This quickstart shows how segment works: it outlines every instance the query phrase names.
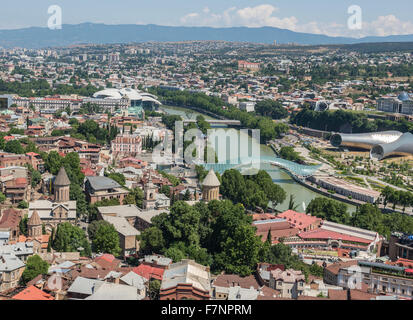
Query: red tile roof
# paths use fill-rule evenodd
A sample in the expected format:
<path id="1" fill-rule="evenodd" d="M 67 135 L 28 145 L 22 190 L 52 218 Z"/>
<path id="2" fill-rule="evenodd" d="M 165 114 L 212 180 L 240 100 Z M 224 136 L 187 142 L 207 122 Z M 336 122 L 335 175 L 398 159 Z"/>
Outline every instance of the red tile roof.
<path id="1" fill-rule="evenodd" d="M 142 264 L 137 267 L 135 267 L 132 271 L 143 277 L 149 280 L 152 278 L 159 280 L 162 280 L 165 269 L 159 268 L 144 264 Z"/>
<path id="2" fill-rule="evenodd" d="M 15 209 L 11 208 L 3 211 L 0 215 L 0 227 L 5 228 L 10 228 L 17 227 L 19 224 L 22 217 L 21 216 L 21 212 Z"/>
<path id="3" fill-rule="evenodd" d="M 276 216 L 279 218 L 283 218 L 287 220 L 289 222 L 295 227 L 301 230 L 303 230 L 307 228 L 311 225 L 319 223 L 323 220 L 322 219 L 303 213 L 296 212 L 292 210 L 288 210 Z"/>
<path id="4" fill-rule="evenodd" d="M 109 269 L 112 270 L 118 267 L 120 263 L 120 260 L 116 259 L 113 255 L 109 254 L 104 254 L 100 256 L 96 258 L 95 258 L 94 262 L 95 262 L 100 266 L 105 269 Z"/>
<path id="5" fill-rule="evenodd" d="M 54 298 L 50 295 L 43 291 L 32 285 L 32 286 L 29 287 L 25 289 L 13 297 L 13 299 L 20 300 L 54 300 Z"/>
<path id="6" fill-rule="evenodd" d="M 329 239 L 338 240 L 340 239 L 344 241 L 348 241 L 361 243 L 370 244 L 371 242 L 369 240 L 340 233 L 319 228 L 319 229 L 314 230 L 306 232 L 299 233 L 299 237 L 303 239 L 325 239 L 325 240 Z"/>

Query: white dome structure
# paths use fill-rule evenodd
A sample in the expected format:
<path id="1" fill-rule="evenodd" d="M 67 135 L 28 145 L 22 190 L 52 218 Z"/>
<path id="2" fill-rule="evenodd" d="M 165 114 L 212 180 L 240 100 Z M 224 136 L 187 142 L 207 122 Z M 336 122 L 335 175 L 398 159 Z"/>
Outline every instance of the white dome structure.
<path id="1" fill-rule="evenodd" d="M 97 92 L 93 96 L 93 98 L 100 99 L 115 99 L 113 100 L 128 99 L 133 101 L 132 106 L 138 105 L 144 102 L 149 102 L 154 104 L 161 105 L 161 104 L 154 95 L 129 88 L 125 88 L 119 89 L 108 88 Z"/>

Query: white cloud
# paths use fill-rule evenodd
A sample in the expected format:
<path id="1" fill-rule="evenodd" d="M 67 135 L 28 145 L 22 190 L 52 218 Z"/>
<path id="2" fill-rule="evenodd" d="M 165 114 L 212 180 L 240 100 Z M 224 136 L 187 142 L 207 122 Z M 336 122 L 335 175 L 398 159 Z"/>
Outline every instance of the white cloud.
<path id="1" fill-rule="evenodd" d="M 363 29 L 366 29 L 367 33 L 371 32 L 379 36 L 400 35 L 413 34 L 413 22 L 404 22 L 399 19 L 394 15 L 388 15 L 386 16 L 380 16 L 374 21 L 370 23 L 366 23 L 363 25 Z"/>
<path id="2" fill-rule="evenodd" d="M 181 18 L 181 22 L 187 25 L 200 26 L 228 27 L 233 26 L 239 26 L 256 27 L 269 26 L 283 28 L 295 28 L 298 21 L 295 17 L 285 18 L 279 18 L 273 15 L 273 13 L 277 12 L 279 9 L 271 5 L 264 4 L 254 7 L 248 7 L 240 9 L 233 7 L 227 9 L 221 13 L 212 13 L 208 7 L 204 8 L 201 13 L 191 13 Z"/>
<path id="3" fill-rule="evenodd" d="M 375 20 L 370 22 L 363 21 L 363 26 L 361 30 L 350 30 L 346 24 L 341 24 L 333 22 L 328 23 L 316 21 L 312 21 L 307 23 L 299 23 L 298 19 L 294 16 L 288 17 L 280 17 L 274 14 L 279 14 L 279 9 L 273 5 L 267 4 L 264 4 L 253 7 L 247 7 L 243 8 L 231 7 L 220 13 L 213 13 L 207 6 L 199 13 L 196 12 L 188 14 L 179 20 L 183 25 L 194 26 L 231 27 L 237 26 L 256 27 L 262 27 L 267 26 L 288 29 L 293 31 L 317 34 L 323 34 L 331 36 L 359 37 L 372 36 L 383 36 L 413 34 L 413 22 L 408 22 L 402 21 L 394 15 L 380 16 Z"/>

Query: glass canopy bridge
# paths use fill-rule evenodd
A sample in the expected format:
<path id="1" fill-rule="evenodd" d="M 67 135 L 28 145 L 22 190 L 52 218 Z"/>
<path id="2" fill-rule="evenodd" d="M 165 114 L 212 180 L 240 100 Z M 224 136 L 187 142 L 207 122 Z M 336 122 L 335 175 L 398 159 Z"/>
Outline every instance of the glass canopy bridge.
<path id="1" fill-rule="evenodd" d="M 307 178 L 314 175 L 323 165 L 319 165 L 311 166 L 298 164 L 294 162 L 279 158 L 275 157 L 266 156 L 257 159 L 251 158 L 240 159 L 237 161 L 233 161 L 233 163 L 208 163 L 202 164 L 206 170 L 214 169 L 213 170 L 221 174 L 227 170 L 232 169 L 236 169 L 242 171 L 244 170 L 247 171 L 254 168 L 258 169 L 260 167 L 258 165 L 262 163 L 268 163 L 272 165 L 276 166 L 286 171 L 294 178 L 302 179 Z"/>

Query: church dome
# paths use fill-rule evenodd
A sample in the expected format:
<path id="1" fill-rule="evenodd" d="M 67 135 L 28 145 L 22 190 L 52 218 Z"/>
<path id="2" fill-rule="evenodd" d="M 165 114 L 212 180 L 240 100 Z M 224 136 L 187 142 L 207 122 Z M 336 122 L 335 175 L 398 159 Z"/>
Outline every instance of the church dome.
<path id="1" fill-rule="evenodd" d="M 60 169 L 58 174 L 54 182 L 54 185 L 57 186 L 68 186 L 70 185 L 70 181 L 68 177 L 64 167 L 62 166 Z"/>
<path id="2" fill-rule="evenodd" d="M 42 224 L 41 220 L 37 211 L 35 210 L 32 214 L 30 218 L 27 223 L 28 226 L 35 226 L 40 225 Z"/>
<path id="3" fill-rule="evenodd" d="M 220 183 L 216 175 L 212 169 L 211 169 L 207 175 L 202 183 L 203 186 L 210 187 L 219 187 L 220 185 Z"/>

